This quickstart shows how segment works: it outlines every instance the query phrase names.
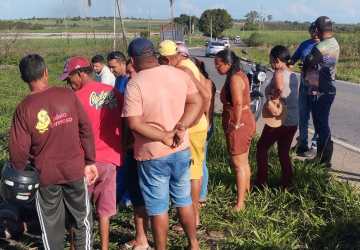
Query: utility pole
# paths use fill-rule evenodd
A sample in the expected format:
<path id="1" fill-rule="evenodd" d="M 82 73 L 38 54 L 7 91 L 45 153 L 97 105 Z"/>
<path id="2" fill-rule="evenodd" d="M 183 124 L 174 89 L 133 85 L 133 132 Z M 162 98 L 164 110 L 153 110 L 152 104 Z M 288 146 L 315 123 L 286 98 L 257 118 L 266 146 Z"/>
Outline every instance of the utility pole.
<path id="1" fill-rule="evenodd" d="M 116 2 L 119 14 L 121 28 L 123 40 L 123 44 L 125 48 L 126 49 L 128 45 L 126 33 L 125 29 L 124 20 L 123 20 L 120 6 L 121 5 L 121 1 L 122 0 L 116 0 Z M 119 3 L 119 1 L 120 1 L 120 5 Z"/>
<path id="2" fill-rule="evenodd" d="M 170 4 L 170 8 L 171 22 L 175 21 L 174 20 L 175 11 L 174 8 L 174 1 L 176 0 L 169 0 Z"/>
<path id="3" fill-rule="evenodd" d="M 189 46 L 191 44 L 191 40 L 192 28 L 192 18 L 190 14 L 189 16 L 189 29 L 188 33 L 189 31 L 188 37 L 189 35 Z"/>
<path id="4" fill-rule="evenodd" d="M 116 0 L 114 0 L 114 10 L 113 25 L 113 49 L 115 52 L 116 48 Z"/>
<path id="5" fill-rule="evenodd" d="M 212 16 L 210 16 L 210 41 L 212 41 L 213 37 L 213 23 Z"/>
<path id="6" fill-rule="evenodd" d="M 148 28 L 148 32 L 149 36 L 148 39 L 151 40 L 151 21 L 152 19 L 151 14 L 151 10 L 150 8 L 149 13 Z"/>
<path id="7" fill-rule="evenodd" d="M 63 20 L 65 27 L 65 38 L 66 36 L 68 47 L 70 42 L 69 38 L 68 29 L 67 18 L 67 14 L 65 6 L 65 0 L 61 1 L 63 2 L 64 12 L 64 16 Z"/>

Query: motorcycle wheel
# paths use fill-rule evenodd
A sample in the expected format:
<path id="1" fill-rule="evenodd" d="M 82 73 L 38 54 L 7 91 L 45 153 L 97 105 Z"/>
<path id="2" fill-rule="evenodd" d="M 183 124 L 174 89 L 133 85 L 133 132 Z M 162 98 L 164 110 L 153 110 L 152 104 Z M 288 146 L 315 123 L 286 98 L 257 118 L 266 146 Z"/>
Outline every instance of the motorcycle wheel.
<path id="1" fill-rule="evenodd" d="M 250 104 L 251 110 L 255 117 L 256 122 L 260 117 L 262 112 L 262 108 L 264 103 L 264 98 L 259 96 L 253 99 Z"/>

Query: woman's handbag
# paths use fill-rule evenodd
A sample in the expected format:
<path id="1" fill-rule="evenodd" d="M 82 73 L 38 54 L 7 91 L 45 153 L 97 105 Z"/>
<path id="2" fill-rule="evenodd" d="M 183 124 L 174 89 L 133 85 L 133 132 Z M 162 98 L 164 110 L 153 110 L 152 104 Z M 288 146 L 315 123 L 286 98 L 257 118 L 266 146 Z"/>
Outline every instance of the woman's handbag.
<path id="1" fill-rule="evenodd" d="M 269 126 L 274 128 L 279 127 L 282 125 L 286 117 L 287 111 L 287 109 L 284 101 L 280 98 L 276 99 L 268 99 L 265 103 L 263 107 L 262 114 L 262 116 L 265 122 L 265 124 Z"/>

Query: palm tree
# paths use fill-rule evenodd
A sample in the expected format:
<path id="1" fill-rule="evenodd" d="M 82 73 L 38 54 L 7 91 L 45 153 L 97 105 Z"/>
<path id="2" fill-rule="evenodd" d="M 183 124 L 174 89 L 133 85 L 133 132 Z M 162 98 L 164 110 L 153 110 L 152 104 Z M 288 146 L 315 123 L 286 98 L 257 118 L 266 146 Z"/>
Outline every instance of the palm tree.
<path id="1" fill-rule="evenodd" d="M 171 20 L 175 19 L 174 18 L 174 4 L 175 0 L 169 0 L 170 6 Z"/>

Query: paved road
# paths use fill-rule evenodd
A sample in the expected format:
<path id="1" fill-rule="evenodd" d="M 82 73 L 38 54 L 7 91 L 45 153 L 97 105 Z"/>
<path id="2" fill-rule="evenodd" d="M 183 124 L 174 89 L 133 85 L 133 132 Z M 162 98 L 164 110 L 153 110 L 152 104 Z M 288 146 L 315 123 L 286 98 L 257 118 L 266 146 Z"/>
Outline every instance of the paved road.
<path id="1" fill-rule="evenodd" d="M 333 136 L 340 141 L 343 142 L 360 150 L 360 85 L 353 84 L 340 81 L 337 81 L 336 85 L 337 87 L 337 94 L 332 109 L 331 117 L 330 117 Z M 225 78 L 219 75 L 216 70 L 213 63 L 213 58 L 208 58 L 204 57 L 204 49 L 192 49 L 191 52 L 194 56 L 200 57 L 205 62 L 208 71 L 215 83 L 218 90 L 220 90 Z"/>

